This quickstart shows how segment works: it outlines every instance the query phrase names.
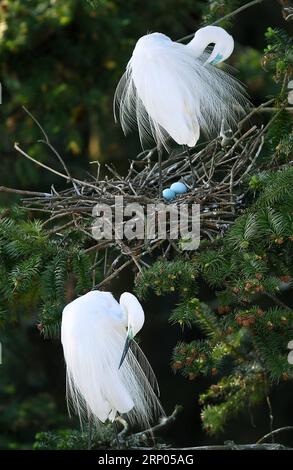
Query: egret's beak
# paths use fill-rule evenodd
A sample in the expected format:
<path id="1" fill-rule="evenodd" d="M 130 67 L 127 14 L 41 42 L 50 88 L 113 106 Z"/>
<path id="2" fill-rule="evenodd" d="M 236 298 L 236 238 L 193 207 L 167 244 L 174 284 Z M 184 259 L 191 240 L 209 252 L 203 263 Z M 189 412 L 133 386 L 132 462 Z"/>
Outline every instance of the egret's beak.
<path id="1" fill-rule="evenodd" d="M 124 347 L 123 351 L 119 365 L 118 369 L 120 369 L 120 368 L 123 363 L 128 351 L 132 340 L 133 340 L 133 336 L 130 328 L 128 331 L 128 332 Z"/>

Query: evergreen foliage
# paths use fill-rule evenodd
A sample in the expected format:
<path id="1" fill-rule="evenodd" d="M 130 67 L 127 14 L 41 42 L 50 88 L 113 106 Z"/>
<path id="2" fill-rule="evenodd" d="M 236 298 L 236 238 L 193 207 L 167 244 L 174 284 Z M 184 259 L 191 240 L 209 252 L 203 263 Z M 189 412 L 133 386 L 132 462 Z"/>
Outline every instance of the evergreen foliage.
<path id="1" fill-rule="evenodd" d="M 45 432 L 37 433 L 34 445 L 34 450 L 80 450 L 87 449 L 89 444 L 89 434 L 87 429 L 82 431 L 78 430 L 65 429 L 55 432 Z M 112 426 L 108 424 L 94 431 L 91 437 L 91 450 L 102 449 L 107 449 L 111 447 L 113 442 L 115 439 L 115 434 Z"/>
<path id="2" fill-rule="evenodd" d="M 208 391 L 201 395 L 200 402 L 203 406 L 202 417 L 204 429 L 210 434 L 215 434 L 223 430 L 227 421 L 246 409 L 266 398 L 273 384 L 293 378 L 293 371 L 287 359 L 287 344 L 293 336 L 293 310 L 285 305 L 280 299 L 281 292 L 292 288 L 293 260 L 293 220 L 292 216 L 293 198 L 293 171 L 291 167 L 280 169 L 277 173 L 268 171 L 252 177 L 258 190 L 254 192 L 254 201 L 236 221 L 223 238 L 211 243 L 202 244 L 198 252 L 189 260 L 182 261 L 180 254 L 175 261 L 163 260 L 158 261 L 137 279 L 137 293 L 144 297 L 151 288 L 158 296 L 176 291 L 180 296 L 179 303 L 170 316 L 170 321 L 181 326 L 196 326 L 200 338 L 189 343 L 180 342 L 174 349 L 172 364 L 174 370 L 179 371 L 190 380 L 195 380 L 199 374 L 210 376 L 213 382 Z M 203 280 L 214 289 L 217 300 L 216 307 L 211 308 L 208 303 L 201 301 L 200 289 L 196 298 L 196 287 Z"/>
<path id="3" fill-rule="evenodd" d="M 91 269 L 93 262 L 90 255 L 86 254 L 83 248 L 84 242 L 84 235 L 71 229 L 65 230 L 62 235 L 57 233 L 51 235 L 43 226 L 41 221 L 36 219 L 30 220 L 22 209 L 15 207 L 9 217 L 0 215 L 0 287 L 1 297 L 0 302 L 1 324 L 15 321 L 23 315 L 32 316 L 36 310 L 40 312 L 38 319 L 40 329 L 45 336 L 55 337 L 59 335 L 61 316 L 64 305 L 77 296 L 90 290 L 93 282 L 97 283 L 99 279 L 99 272 L 95 270 L 93 275 Z M 2 210 L 2 214 L 7 211 Z"/>

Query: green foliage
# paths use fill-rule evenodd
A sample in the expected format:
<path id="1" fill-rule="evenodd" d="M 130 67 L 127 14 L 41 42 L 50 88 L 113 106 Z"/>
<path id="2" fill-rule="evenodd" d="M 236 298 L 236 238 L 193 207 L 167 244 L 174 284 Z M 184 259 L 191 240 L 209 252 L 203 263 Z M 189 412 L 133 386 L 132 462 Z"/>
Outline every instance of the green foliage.
<path id="1" fill-rule="evenodd" d="M 205 431 L 211 435 L 217 434 L 223 432 L 224 428 L 228 421 L 235 417 L 245 409 L 249 409 L 265 398 L 266 390 L 266 386 L 261 373 L 256 367 L 243 374 L 236 374 L 232 376 L 227 376 L 223 378 L 216 384 L 211 386 L 207 392 L 200 395 L 200 402 L 204 407 L 201 414 L 201 417 Z"/>
<path id="2" fill-rule="evenodd" d="M 35 438 L 34 449 L 37 450 L 80 450 L 87 449 L 89 444 L 89 437 L 88 430 L 81 431 L 69 429 L 66 429 L 55 432 L 45 432 L 37 433 Z M 92 434 L 91 443 L 91 450 L 102 449 L 107 449 L 111 448 L 112 444 L 115 439 L 115 435 L 112 424 L 108 424 L 95 430 Z"/>
<path id="3" fill-rule="evenodd" d="M 67 301 L 91 289 L 93 281 L 98 282 L 99 272 L 95 272 L 95 279 L 93 279 L 91 268 L 93 261 L 83 250 L 84 241 L 82 236 L 77 237 L 75 243 L 70 239 L 70 235 L 74 237 L 72 230 L 64 231 L 63 236 L 57 235 L 50 236 L 39 220 L 30 221 L 24 213 L 17 207 L 12 210 L 11 217 L 0 217 L 0 242 L 1 246 L 0 259 L 0 290 L 1 294 L 0 307 L 1 315 L 0 319 L 2 326 L 7 322 L 15 321 L 21 315 L 31 315 L 33 310 L 39 310 L 39 327 L 45 336 L 58 336 L 62 310 Z"/>
<path id="4" fill-rule="evenodd" d="M 293 371 L 287 359 L 287 344 L 293 336 L 293 310 L 279 302 L 278 297 L 285 282 L 286 289 L 290 289 L 293 270 L 293 219 L 292 215 L 293 199 L 293 169 L 285 167 L 276 172 L 267 171 L 254 176 L 250 179 L 249 188 L 254 192 L 254 201 L 236 221 L 223 238 L 202 245 L 198 251 L 189 262 L 180 260 L 180 256 L 174 261 L 163 260 L 156 263 L 137 279 L 136 291 L 145 296 L 148 289 L 153 289 L 158 295 L 167 294 L 175 290 L 180 294 L 181 300 L 170 316 L 170 322 L 198 328 L 204 339 L 178 343 L 173 352 L 172 367 L 190 380 L 195 380 L 199 373 L 217 381 L 199 398 L 204 407 L 202 413 L 203 427 L 210 435 L 223 431 L 228 421 L 246 409 L 262 401 L 267 395 L 273 384 L 293 377 Z M 193 276 L 198 282 L 202 279 L 216 291 L 217 305 L 211 309 L 208 303 L 201 300 L 201 291 L 196 298 L 190 281 Z M 282 306 L 267 307 L 268 301 Z M 177 279 L 179 284 L 172 288 Z M 189 274 L 182 277 L 183 271 Z"/>
<path id="5" fill-rule="evenodd" d="M 292 113 L 282 110 L 277 116 L 274 121 L 270 127 L 266 136 L 264 149 L 263 156 L 263 160 L 267 164 L 269 159 L 273 162 L 280 164 L 289 162 L 292 156 L 293 148 L 293 136 L 292 138 L 293 120 Z"/>
<path id="6" fill-rule="evenodd" d="M 190 292 L 196 292 L 196 286 L 195 282 L 196 276 L 196 272 L 188 261 L 178 260 L 168 262 L 158 260 L 160 261 L 155 262 L 151 270 L 144 271 L 144 283 L 137 283 L 136 290 L 137 294 L 141 297 L 145 297 L 150 286 L 153 288 L 156 295 L 160 295 L 164 293 L 178 292 L 185 297 Z"/>
<path id="7" fill-rule="evenodd" d="M 238 56 L 234 57 L 235 62 L 238 72 L 237 76 L 241 77 L 241 82 L 245 83 L 249 91 L 251 98 L 255 97 L 263 102 L 267 102 L 268 96 L 274 96 L 278 91 L 278 86 L 271 78 L 271 77 L 264 68 L 260 67 L 263 57 L 262 51 L 256 49 L 251 47 L 246 47 Z"/>
<path id="8" fill-rule="evenodd" d="M 263 62 L 265 67 L 275 72 L 273 77 L 275 81 L 282 84 L 282 94 L 285 94 L 285 86 L 292 72 L 293 60 L 293 40 L 284 30 L 276 29 L 269 27 L 265 35 L 268 43 L 266 48 Z M 281 95 L 281 99 L 285 96 Z"/>

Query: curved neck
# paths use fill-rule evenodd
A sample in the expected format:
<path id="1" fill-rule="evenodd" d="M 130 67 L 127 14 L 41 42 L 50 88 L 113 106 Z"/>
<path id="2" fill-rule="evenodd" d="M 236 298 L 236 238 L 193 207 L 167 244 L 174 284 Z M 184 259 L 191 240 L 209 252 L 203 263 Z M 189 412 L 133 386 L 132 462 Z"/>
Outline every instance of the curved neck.
<path id="1" fill-rule="evenodd" d="M 196 32 L 193 38 L 187 45 L 192 50 L 196 57 L 199 57 L 204 51 L 208 45 L 214 43 L 218 42 L 219 38 L 216 36 L 218 35 L 211 31 L 206 32 L 204 27 Z"/>
<path id="2" fill-rule="evenodd" d="M 186 46 L 191 50 L 194 57 L 196 58 L 200 56 L 204 51 L 208 45 L 213 43 L 214 47 L 212 52 L 207 62 L 216 63 L 221 62 L 229 57 L 233 51 L 234 47 L 234 41 L 231 35 L 228 34 L 223 28 L 215 26 L 206 26 L 206 27 L 199 29 L 195 34 L 192 40 Z"/>

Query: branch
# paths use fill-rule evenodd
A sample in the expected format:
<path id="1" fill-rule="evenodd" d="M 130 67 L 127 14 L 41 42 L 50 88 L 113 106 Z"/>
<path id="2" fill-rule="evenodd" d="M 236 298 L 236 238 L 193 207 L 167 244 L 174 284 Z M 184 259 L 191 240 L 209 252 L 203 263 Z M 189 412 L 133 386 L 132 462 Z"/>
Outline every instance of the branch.
<path id="1" fill-rule="evenodd" d="M 50 193 L 40 192 L 31 191 L 25 190 L 20 190 L 12 188 L 9 188 L 4 186 L 0 186 L 0 192 L 12 193 L 20 195 L 29 196 L 52 197 Z"/>
<path id="2" fill-rule="evenodd" d="M 222 445 L 199 446 L 191 447 L 176 448 L 170 447 L 163 448 L 167 450 L 182 451 L 202 451 L 225 450 L 293 450 L 293 448 L 284 446 L 281 444 L 243 444 L 239 445 L 233 442 Z M 131 447 L 131 449 L 144 450 L 153 450 L 149 447 Z"/>
<path id="3" fill-rule="evenodd" d="M 256 442 L 256 444 L 259 444 L 266 440 L 268 438 L 276 434 L 278 434 L 282 432 L 289 431 L 293 431 L 293 426 L 287 426 L 275 430 L 265 435 Z"/>
<path id="4" fill-rule="evenodd" d="M 273 435 L 286 431 L 293 431 L 293 426 L 287 426 L 275 430 L 265 435 L 255 443 L 251 444 L 237 444 L 232 441 L 228 441 L 221 445 L 193 446 L 189 447 L 177 448 L 166 446 L 162 448 L 167 450 L 196 451 L 225 450 L 293 450 L 290 448 L 278 443 L 262 443 L 267 439 Z M 148 429 L 128 436 L 129 428 L 128 423 L 123 419 L 118 418 L 116 421 L 120 422 L 123 427 L 122 431 L 118 434 L 120 442 L 124 442 L 130 439 L 143 437 L 148 435 L 153 437 L 156 434 L 175 422 L 179 413 L 182 411 L 182 407 L 177 405 L 170 416 L 166 417 L 158 424 Z M 127 448 L 142 450 L 149 450 L 154 448 L 152 447 L 140 447 L 133 445 L 131 447 L 127 446 Z"/>
<path id="5" fill-rule="evenodd" d="M 255 5 L 262 3 L 265 0 L 254 0 L 242 6 L 231 12 L 219 19 L 215 21 L 212 25 L 216 25 L 225 20 L 230 18 L 247 9 Z M 183 42 L 186 40 L 193 38 L 194 34 L 195 33 L 193 33 L 181 38 L 176 42 Z"/>
<path id="6" fill-rule="evenodd" d="M 134 434 L 130 437 L 132 437 L 136 438 L 137 437 L 149 435 L 153 436 L 154 435 L 163 429 L 164 429 L 175 422 L 178 415 L 182 410 L 182 406 L 178 405 L 176 405 L 174 410 L 171 415 L 168 416 L 163 418 L 162 419 L 160 423 L 152 427 Z"/>
<path id="7" fill-rule="evenodd" d="M 58 171 L 39 161 L 35 159 L 29 155 L 23 150 L 20 148 L 19 143 L 16 142 L 13 147 L 21 154 L 26 158 L 30 160 L 36 164 L 37 165 L 66 180 L 67 181 L 72 181 L 79 184 L 83 186 L 89 187 L 96 190 L 97 188 L 96 186 L 85 181 L 82 181 L 78 179 L 74 178 L 71 179 L 70 177 Z"/>
<path id="8" fill-rule="evenodd" d="M 293 5 L 292 0 L 279 0 L 279 2 L 282 6 L 282 12 L 283 18 L 287 21 L 293 20 Z"/>
<path id="9" fill-rule="evenodd" d="M 280 108 L 274 107 L 262 107 L 255 112 L 260 113 L 273 113 L 279 111 Z M 285 112 L 293 113 L 293 106 L 289 107 L 286 107 L 282 108 L 282 111 L 287 111 Z"/>
<path id="10" fill-rule="evenodd" d="M 274 294 L 267 292 L 263 292 L 263 295 L 269 298 L 273 301 L 278 305 L 286 310 L 291 311 L 292 309 L 286 304 L 276 296 Z"/>
<path id="11" fill-rule="evenodd" d="M 23 107 L 24 110 L 40 129 L 43 135 L 45 140 L 40 140 L 37 142 L 47 145 L 49 148 L 54 154 L 62 165 L 75 190 L 76 194 L 80 195 L 80 193 L 75 183 L 74 182 L 72 177 L 69 171 L 67 166 L 59 153 L 54 147 L 51 143 L 48 136 L 43 128 L 39 122 L 28 109 L 24 106 Z"/>

